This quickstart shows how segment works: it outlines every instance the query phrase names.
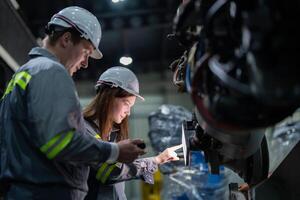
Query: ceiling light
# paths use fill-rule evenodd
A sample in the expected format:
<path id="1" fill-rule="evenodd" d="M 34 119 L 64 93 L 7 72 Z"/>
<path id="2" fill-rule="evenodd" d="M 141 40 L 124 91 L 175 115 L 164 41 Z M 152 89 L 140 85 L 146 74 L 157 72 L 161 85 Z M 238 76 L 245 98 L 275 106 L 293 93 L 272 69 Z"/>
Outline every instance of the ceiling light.
<path id="1" fill-rule="evenodd" d="M 127 56 L 129 57 L 126 56 L 124 56 L 120 58 L 119 61 L 120 63 L 124 65 L 128 65 L 132 63 L 132 61 L 133 61 L 131 57 Z"/>
<path id="2" fill-rule="evenodd" d="M 117 3 L 122 2 L 125 0 L 112 0 L 113 3 Z"/>

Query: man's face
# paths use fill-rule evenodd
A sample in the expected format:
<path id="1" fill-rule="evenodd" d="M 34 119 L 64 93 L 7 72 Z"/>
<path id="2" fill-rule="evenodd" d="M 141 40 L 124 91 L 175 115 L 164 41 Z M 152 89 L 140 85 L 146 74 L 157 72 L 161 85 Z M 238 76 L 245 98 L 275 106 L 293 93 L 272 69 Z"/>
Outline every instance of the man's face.
<path id="1" fill-rule="evenodd" d="M 88 66 L 88 60 L 93 51 L 94 48 L 92 44 L 88 41 L 84 39 L 83 38 L 80 42 L 74 45 L 73 43 L 69 45 L 69 47 L 65 50 L 69 51 L 67 52 L 68 56 L 67 60 L 66 67 L 71 76 L 77 71 L 81 68 L 87 68 Z"/>

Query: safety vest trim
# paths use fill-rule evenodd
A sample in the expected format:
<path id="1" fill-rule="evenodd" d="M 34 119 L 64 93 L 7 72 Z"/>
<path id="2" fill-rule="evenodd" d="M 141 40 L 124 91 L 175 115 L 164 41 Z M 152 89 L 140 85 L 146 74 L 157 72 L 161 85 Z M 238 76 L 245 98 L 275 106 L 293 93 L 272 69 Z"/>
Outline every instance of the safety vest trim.
<path id="1" fill-rule="evenodd" d="M 101 139 L 100 135 L 96 134 L 98 135 L 95 135 L 96 140 L 97 139 Z"/>
<path id="2" fill-rule="evenodd" d="M 96 175 L 96 179 L 99 180 L 100 180 L 101 176 L 103 172 L 106 168 L 108 165 L 109 164 L 106 163 L 102 164 L 102 165 L 98 170 Z"/>
<path id="3" fill-rule="evenodd" d="M 46 155 L 49 159 L 53 159 L 54 158 L 69 144 L 72 139 L 74 135 L 74 131 L 68 131 L 70 132 L 58 134 L 40 148 L 41 151 L 46 154 Z"/>
<path id="4" fill-rule="evenodd" d="M 110 165 L 107 163 L 103 163 L 99 169 L 97 171 L 96 175 L 96 179 L 100 181 L 104 184 L 113 170 L 116 166 L 116 164 Z M 101 138 L 100 134 L 96 134 L 94 137 L 98 139 L 102 139 Z"/>
<path id="5" fill-rule="evenodd" d="M 2 98 L 2 99 L 13 90 L 16 85 L 18 85 L 21 89 L 25 90 L 28 84 L 32 77 L 29 73 L 25 71 L 21 71 L 21 72 L 16 73 L 12 78 L 9 83 Z"/>
<path id="6" fill-rule="evenodd" d="M 96 175 L 96 179 L 102 182 L 103 183 L 105 183 L 107 180 L 109 176 L 113 170 L 116 166 L 116 164 L 110 165 L 106 164 L 108 163 L 103 163 L 101 167 L 98 170 Z"/>
<path id="7" fill-rule="evenodd" d="M 110 166 L 106 173 L 105 174 L 101 179 L 101 182 L 104 184 L 109 176 L 110 176 L 111 173 L 116 166 L 115 164 L 111 166 Z"/>

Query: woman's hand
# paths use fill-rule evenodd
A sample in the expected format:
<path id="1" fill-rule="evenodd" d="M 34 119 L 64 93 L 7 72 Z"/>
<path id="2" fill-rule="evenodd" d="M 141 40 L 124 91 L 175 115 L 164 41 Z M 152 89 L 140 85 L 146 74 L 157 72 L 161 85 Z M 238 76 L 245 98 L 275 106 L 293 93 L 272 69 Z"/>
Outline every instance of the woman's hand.
<path id="1" fill-rule="evenodd" d="M 161 164 L 171 161 L 179 160 L 179 156 L 178 158 L 177 155 L 175 151 L 183 147 L 181 146 L 183 145 L 178 145 L 176 146 L 170 147 L 166 149 L 161 153 L 155 157 L 155 161 L 157 164 Z"/>

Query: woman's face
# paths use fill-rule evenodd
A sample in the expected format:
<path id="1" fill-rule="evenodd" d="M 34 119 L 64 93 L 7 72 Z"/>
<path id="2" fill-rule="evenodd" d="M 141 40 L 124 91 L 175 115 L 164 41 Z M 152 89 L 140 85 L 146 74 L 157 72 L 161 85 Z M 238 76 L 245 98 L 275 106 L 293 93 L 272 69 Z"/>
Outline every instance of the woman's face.
<path id="1" fill-rule="evenodd" d="M 112 112 L 112 119 L 115 123 L 120 124 L 125 117 L 130 115 L 130 110 L 133 105 L 134 105 L 136 98 L 136 96 L 128 96 L 130 97 L 115 98 L 113 105 Z"/>

